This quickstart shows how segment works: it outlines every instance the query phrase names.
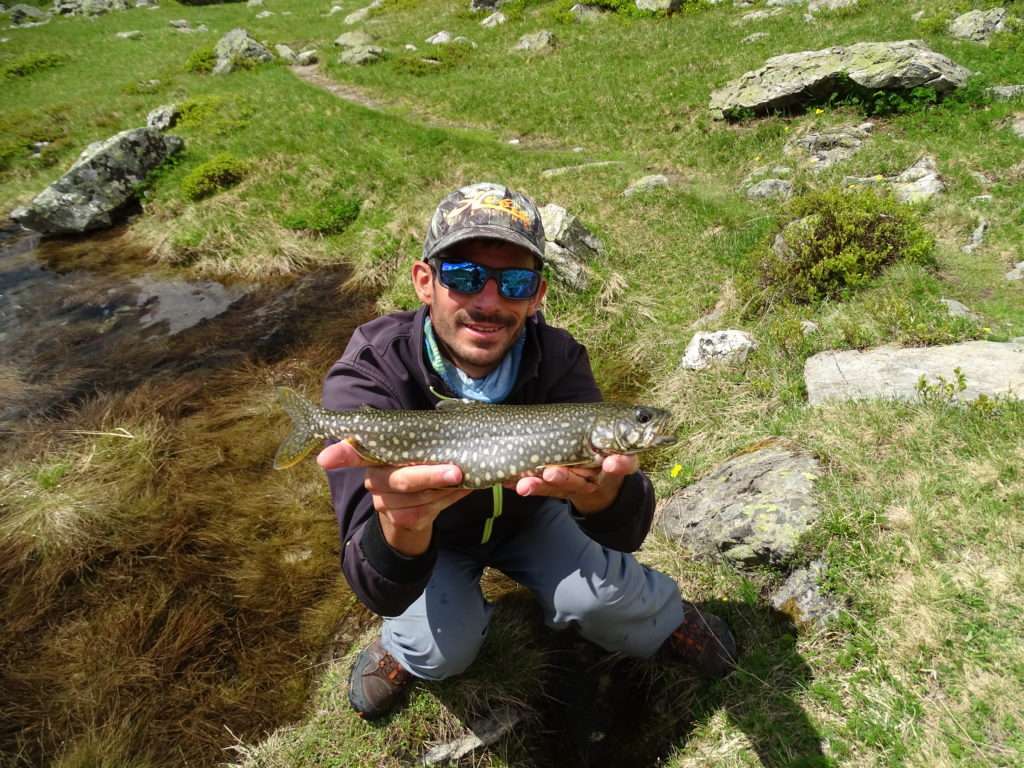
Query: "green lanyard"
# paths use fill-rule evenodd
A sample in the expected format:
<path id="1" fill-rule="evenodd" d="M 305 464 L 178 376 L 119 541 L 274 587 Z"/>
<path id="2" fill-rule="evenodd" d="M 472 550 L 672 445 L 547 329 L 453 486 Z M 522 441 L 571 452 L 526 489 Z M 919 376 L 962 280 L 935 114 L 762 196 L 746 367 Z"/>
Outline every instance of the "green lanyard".
<path id="1" fill-rule="evenodd" d="M 485 521 L 481 543 L 483 544 L 488 542 L 491 536 L 494 522 L 502 513 L 503 497 L 503 485 L 494 485 L 492 488 L 493 510 L 492 515 Z"/>

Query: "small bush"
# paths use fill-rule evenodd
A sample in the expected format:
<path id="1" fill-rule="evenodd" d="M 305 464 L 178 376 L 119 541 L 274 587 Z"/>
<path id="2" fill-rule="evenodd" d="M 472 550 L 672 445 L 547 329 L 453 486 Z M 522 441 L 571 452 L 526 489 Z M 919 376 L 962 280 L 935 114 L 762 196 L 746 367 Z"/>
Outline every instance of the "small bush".
<path id="1" fill-rule="evenodd" d="M 185 66 L 186 71 L 199 74 L 208 74 L 212 71 L 216 63 L 216 56 L 213 46 L 194 50 L 188 57 Z"/>
<path id="2" fill-rule="evenodd" d="M 335 193 L 327 196 L 314 206 L 287 214 L 281 220 L 282 225 L 288 229 L 303 230 L 322 235 L 341 234 L 358 218 L 362 204 L 359 199 Z"/>
<path id="3" fill-rule="evenodd" d="M 44 53 L 42 54 L 28 54 L 7 62 L 0 64 L 0 72 L 5 78 L 12 79 L 25 77 L 35 73 L 61 65 L 66 61 L 68 57 L 60 54 Z"/>
<path id="4" fill-rule="evenodd" d="M 182 193 L 188 199 L 194 201 L 208 197 L 233 186 L 240 182 L 245 177 L 246 167 L 243 162 L 228 154 L 222 153 L 196 167 L 186 175 L 181 184 Z"/>
<path id="5" fill-rule="evenodd" d="M 814 192 L 795 198 L 788 205 L 789 221 L 771 247 L 765 247 L 757 262 L 755 284 L 746 288 L 751 307 L 766 309 L 778 302 L 809 303 L 828 298 L 840 298 L 867 284 L 887 266 L 900 259 L 921 264 L 933 264 L 934 241 L 924 228 L 914 210 L 899 203 L 893 198 L 868 188 L 857 190 L 832 189 Z"/>

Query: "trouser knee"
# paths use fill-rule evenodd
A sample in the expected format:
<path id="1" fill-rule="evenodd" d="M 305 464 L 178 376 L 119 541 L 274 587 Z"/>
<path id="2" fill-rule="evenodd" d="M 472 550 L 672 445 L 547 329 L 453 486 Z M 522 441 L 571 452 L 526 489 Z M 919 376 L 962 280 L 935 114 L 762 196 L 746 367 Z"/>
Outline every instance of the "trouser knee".
<path id="1" fill-rule="evenodd" d="M 486 635 L 487 625 L 485 621 L 463 621 L 452 625 L 431 627 L 424 624 L 414 628 L 403 627 L 401 633 L 392 633 L 389 649 L 410 673 L 421 679 L 437 681 L 461 674 L 471 665 L 478 655 Z"/>

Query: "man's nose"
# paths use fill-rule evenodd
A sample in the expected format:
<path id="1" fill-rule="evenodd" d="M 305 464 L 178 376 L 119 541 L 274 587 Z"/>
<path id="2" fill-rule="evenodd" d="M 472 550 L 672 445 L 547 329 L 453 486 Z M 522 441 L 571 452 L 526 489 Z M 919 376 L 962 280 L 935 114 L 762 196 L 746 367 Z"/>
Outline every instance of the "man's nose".
<path id="1" fill-rule="evenodd" d="M 497 278 L 493 276 L 489 276 L 480 292 L 475 295 L 476 299 L 475 303 L 479 306 L 495 306 L 499 304 L 504 300 L 499 291 Z"/>

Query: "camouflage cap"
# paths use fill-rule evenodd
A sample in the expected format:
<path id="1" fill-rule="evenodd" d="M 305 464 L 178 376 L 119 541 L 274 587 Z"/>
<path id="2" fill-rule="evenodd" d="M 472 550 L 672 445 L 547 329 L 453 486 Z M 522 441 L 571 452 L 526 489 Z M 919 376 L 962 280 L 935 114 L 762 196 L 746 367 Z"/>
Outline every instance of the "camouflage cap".
<path id="1" fill-rule="evenodd" d="M 423 260 L 437 256 L 458 242 L 479 238 L 500 240 L 517 245 L 529 251 L 543 263 L 545 244 L 545 238 L 541 216 L 534 202 L 527 196 L 495 183 L 483 182 L 463 187 L 447 196 L 438 206 L 431 220 L 423 249 Z"/>

